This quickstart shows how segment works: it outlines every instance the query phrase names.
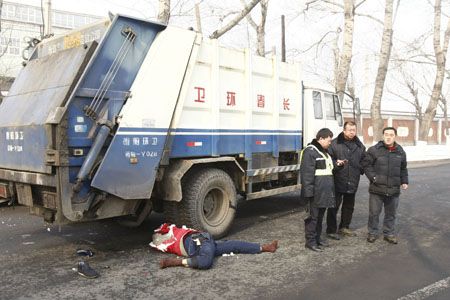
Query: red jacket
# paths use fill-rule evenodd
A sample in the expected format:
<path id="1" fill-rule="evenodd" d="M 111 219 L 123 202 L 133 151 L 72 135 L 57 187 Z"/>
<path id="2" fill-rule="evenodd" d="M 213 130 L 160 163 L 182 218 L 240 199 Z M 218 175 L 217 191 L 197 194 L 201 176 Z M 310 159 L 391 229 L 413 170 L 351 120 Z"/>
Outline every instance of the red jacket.
<path id="1" fill-rule="evenodd" d="M 158 245 L 154 244 L 153 241 L 150 244 L 150 246 L 163 252 L 172 253 L 181 256 L 187 256 L 186 250 L 185 250 L 183 242 L 184 242 L 184 237 L 189 234 L 199 232 L 195 230 L 184 226 L 180 228 L 173 224 L 164 223 L 158 228 L 153 231 L 155 232 L 164 235 L 168 234 L 170 237 Z"/>

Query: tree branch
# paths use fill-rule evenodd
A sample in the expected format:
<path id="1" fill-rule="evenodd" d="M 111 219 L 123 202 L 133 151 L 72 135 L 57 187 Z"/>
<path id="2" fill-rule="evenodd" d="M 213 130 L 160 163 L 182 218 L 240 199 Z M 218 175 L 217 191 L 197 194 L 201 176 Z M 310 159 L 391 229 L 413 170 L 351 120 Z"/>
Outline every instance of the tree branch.
<path id="1" fill-rule="evenodd" d="M 326 36 L 332 33 L 338 33 L 342 30 L 338 27 L 339 28 L 335 31 L 329 31 L 324 34 L 320 39 L 320 40 L 313 44 L 305 50 L 300 51 L 299 53 L 302 54 L 307 52 L 316 46 L 318 47 L 322 42 L 325 38 Z"/>
<path id="2" fill-rule="evenodd" d="M 447 53 L 448 48 L 449 44 L 450 36 L 450 18 L 448 21 L 447 28 L 445 32 L 444 39 L 444 41 L 443 52 L 445 56 Z"/>
<path id="3" fill-rule="evenodd" d="M 224 27 L 213 32 L 210 36 L 211 39 L 216 39 L 218 38 L 227 32 L 236 25 L 254 8 L 261 0 L 252 0 L 242 11 L 239 15 L 238 15 L 226 25 Z"/>
<path id="4" fill-rule="evenodd" d="M 309 10 L 310 6 L 311 5 L 315 3 L 319 4 L 320 2 L 325 3 L 331 5 L 332 5 L 339 8 L 343 10 L 344 9 L 344 5 L 336 3 L 332 1 L 328 0 L 311 0 L 305 3 L 306 8 L 303 10 L 304 12 Z"/>
<path id="5" fill-rule="evenodd" d="M 219 19 L 221 22 L 229 16 L 232 15 L 238 14 L 241 11 L 230 11 L 224 15 L 220 16 Z"/>
<path id="6" fill-rule="evenodd" d="M 435 66 L 437 64 L 434 62 L 435 63 L 431 62 L 421 61 L 417 60 L 405 59 L 398 58 L 398 59 L 393 58 L 394 59 L 391 59 L 392 61 L 397 62 L 408 62 L 418 64 L 422 64 Z"/>
<path id="7" fill-rule="evenodd" d="M 326 0 L 322 0 L 322 2 L 332 5 L 336 6 L 340 8 L 344 9 L 344 5 L 333 2 L 335 1 Z"/>
<path id="8" fill-rule="evenodd" d="M 360 6 L 366 2 L 368 0 L 362 0 L 357 4 L 356 4 L 354 8 L 355 10 Z"/>
<path id="9" fill-rule="evenodd" d="M 371 15 L 359 13 L 355 13 L 356 16 L 366 17 L 373 20 L 382 25 L 384 25 L 384 22 L 379 19 L 374 17 Z"/>
<path id="10" fill-rule="evenodd" d="M 251 16 L 251 14 L 247 14 L 246 17 L 247 20 L 250 25 L 256 30 L 257 30 L 258 26 Z M 241 0 L 241 2 L 245 9 L 246 4 L 247 3 L 243 0 Z"/>

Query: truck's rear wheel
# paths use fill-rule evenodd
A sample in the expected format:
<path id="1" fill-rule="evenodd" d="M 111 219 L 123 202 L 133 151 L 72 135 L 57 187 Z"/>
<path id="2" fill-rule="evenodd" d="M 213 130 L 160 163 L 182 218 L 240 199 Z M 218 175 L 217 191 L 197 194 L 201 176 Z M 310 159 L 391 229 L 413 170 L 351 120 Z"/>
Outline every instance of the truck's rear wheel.
<path id="1" fill-rule="evenodd" d="M 138 206 L 134 215 L 121 217 L 117 220 L 120 225 L 133 228 L 134 227 L 139 227 L 151 212 L 152 210 L 152 201 L 149 199 L 145 199 L 140 202 Z"/>
<path id="2" fill-rule="evenodd" d="M 182 201 L 176 204 L 176 211 L 174 214 L 174 204 L 170 204 L 168 209 L 173 218 L 178 219 L 177 226 L 186 225 L 193 228 L 206 231 L 213 235 L 213 237 L 218 238 L 223 237 L 229 229 L 235 216 L 236 202 L 236 190 L 233 182 L 228 174 L 222 170 L 209 168 L 200 170 L 192 174 L 189 174 L 189 178 L 183 183 L 183 197 Z"/>

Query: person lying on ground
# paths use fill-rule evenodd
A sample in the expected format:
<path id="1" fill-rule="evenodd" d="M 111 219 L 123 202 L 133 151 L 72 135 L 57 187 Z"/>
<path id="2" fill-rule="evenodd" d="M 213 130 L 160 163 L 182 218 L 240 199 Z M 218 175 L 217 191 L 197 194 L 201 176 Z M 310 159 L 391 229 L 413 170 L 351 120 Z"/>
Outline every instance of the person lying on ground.
<path id="1" fill-rule="evenodd" d="M 175 254 L 185 258 L 168 258 L 160 260 L 160 268 L 183 266 L 198 269 L 207 269 L 212 268 L 214 257 L 232 253 L 251 254 L 258 254 L 262 252 L 275 252 L 278 247 L 278 241 L 276 240 L 269 244 L 259 245 L 261 244 L 233 240 L 215 241 L 209 233 L 200 231 L 182 226 L 181 228 L 173 224 L 164 223 L 158 228 L 154 230 L 153 238 L 150 244 L 151 247 L 160 251 Z"/>

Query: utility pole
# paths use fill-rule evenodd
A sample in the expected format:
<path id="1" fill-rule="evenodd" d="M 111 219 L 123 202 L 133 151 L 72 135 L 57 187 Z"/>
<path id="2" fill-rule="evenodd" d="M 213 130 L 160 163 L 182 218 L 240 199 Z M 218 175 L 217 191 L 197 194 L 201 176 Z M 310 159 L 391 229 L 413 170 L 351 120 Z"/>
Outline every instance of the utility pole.
<path id="1" fill-rule="evenodd" d="M 52 29 L 52 21 L 51 4 L 51 0 L 46 0 L 43 8 L 43 15 L 44 21 L 43 19 L 44 25 L 44 36 L 47 36 L 51 34 L 53 30 Z"/>

